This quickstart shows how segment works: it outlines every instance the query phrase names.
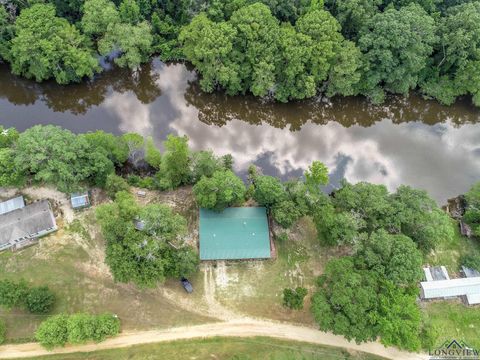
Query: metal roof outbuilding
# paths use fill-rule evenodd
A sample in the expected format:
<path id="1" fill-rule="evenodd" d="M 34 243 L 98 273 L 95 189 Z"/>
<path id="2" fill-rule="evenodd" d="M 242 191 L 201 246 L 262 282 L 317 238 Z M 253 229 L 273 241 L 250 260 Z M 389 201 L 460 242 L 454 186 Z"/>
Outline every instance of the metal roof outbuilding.
<path id="1" fill-rule="evenodd" d="M 90 206 L 90 201 L 88 192 L 84 192 L 86 193 L 72 193 L 71 196 L 71 204 L 73 209 L 80 209 L 85 208 Z"/>
<path id="2" fill-rule="evenodd" d="M 200 209 L 200 260 L 206 260 L 254 259 L 263 259 L 271 257 L 268 220 L 265 207 L 239 207 L 237 208 L 228 208 L 219 213 L 205 209 Z"/>
<path id="3" fill-rule="evenodd" d="M 421 282 L 422 298 L 427 299 L 451 297 L 480 294 L 480 277 L 471 277 L 467 278 L 461 278 L 446 280 L 431 281 Z"/>

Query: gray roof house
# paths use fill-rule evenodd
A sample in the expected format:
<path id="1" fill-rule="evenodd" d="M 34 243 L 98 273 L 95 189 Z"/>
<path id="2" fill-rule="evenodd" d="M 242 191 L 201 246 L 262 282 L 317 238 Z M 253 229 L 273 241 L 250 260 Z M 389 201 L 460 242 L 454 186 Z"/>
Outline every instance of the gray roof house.
<path id="1" fill-rule="evenodd" d="M 24 207 L 16 209 L 0 215 L 0 250 L 4 250 L 15 246 L 19 246 L 32 240 L 58 230 L 57 229 L 56 221 L 49 203 L 47 200 L 41 200 Z"/>

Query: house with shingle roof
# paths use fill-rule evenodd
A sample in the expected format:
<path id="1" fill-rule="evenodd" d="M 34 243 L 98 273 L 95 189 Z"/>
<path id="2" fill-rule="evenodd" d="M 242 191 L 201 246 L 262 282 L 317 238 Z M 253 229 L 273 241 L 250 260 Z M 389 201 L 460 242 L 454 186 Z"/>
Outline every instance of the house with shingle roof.
<path id="1" fill-rule="evenodd" d="M 41 200 L 20 208 L 4 213 L 0 215 L 0 250 L 3 250 L 14 247 L 20 247 L 26 243 L 57 230 L 55 218 L 48 200 Z"/>

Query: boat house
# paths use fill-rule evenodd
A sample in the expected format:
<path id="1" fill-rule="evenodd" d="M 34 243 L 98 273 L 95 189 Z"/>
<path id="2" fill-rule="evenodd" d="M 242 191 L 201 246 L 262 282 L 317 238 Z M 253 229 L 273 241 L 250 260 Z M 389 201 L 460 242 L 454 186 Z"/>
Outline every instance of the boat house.
<path id="1" fill-rule="evenodd" d="M 216 212 L 205 209 L 200 209 L 200 260 L 228 260 L 251 259 L 265 259 L 271 257 L 271 247 L 268 221 L 266 209 L 262 207 L 240 207 L 236 208 L 228 208 L 220 212 Z"/>
<path id="2" fill-rule="evenodd" d="M 49 203 L 47 200 L 41 200 L 20 208 L 4 213 L 0 215 L 0 250 L 11 248 L 21 247 L 35 239 L 48 234 L 57 230 L 55 218 Z"/>

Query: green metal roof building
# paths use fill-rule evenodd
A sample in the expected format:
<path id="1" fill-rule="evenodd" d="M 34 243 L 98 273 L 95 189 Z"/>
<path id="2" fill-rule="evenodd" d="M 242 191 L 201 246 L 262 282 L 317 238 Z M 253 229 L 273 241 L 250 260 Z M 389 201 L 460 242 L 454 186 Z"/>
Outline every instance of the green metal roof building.
<path id="1" fill-rule="evenodd" d="M 254 259 L 263 259 L 271 257 L 270 248 L 270 242 L 268 221 L 265 207 L 240 207 L 238 208 L 228 208 L 220 213 L 205 209 L 200 209 L 200 260 Z"/>

